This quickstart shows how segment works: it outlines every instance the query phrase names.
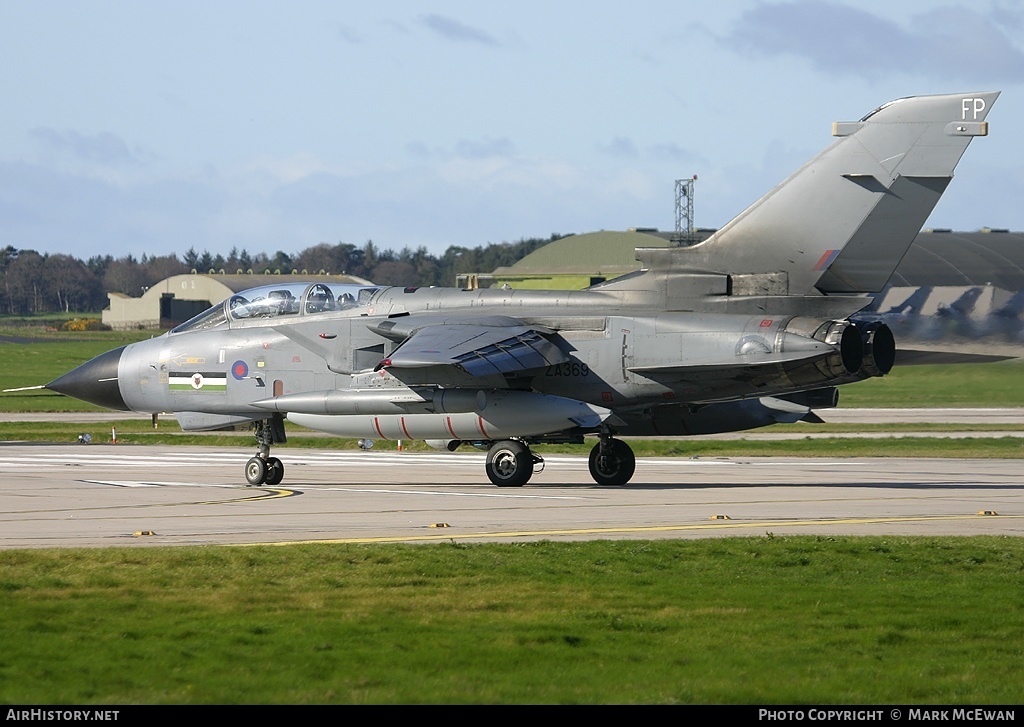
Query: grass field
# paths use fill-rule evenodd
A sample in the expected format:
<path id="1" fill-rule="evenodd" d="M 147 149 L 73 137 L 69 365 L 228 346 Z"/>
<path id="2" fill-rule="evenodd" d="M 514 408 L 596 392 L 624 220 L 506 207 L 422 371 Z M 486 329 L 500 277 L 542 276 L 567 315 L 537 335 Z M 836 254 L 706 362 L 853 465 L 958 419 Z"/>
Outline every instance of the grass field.
<path id="1" fill-rule="evenodd" d="M 0 389 L 20 388 L 46 384 L 95 356 L 114 348 L 151 337 L 154 332 L 134 331 L 124 332 L 102 331 L 69 333 L 50 330 L 44 327 L 22 328 L 4 327 L 0 324 Z M 27 391 L 0 394 L 0 411 L 104 411 L 102 408 L 48 391 Z"/>
<path id="2" fill-rule="evenodd" d="M 1024 650 L 1024 540 L 1013 538 L 820 538 L 764 537 L 698 541 L 478 544 L 70 550 L 0 552 L 0 703 L 24 704 L 1021 704 L 1024 697 L 1020 666 Z"/>
<path id="3" fill-rule="evenodd" d="M 951 429 L 940 425 L 898 425 L 902 436 L 873 439 L 840 437 L 806 438 L 790 440 L 706 440 L 683 437 L 668 439 L 629 439 L 630 446 L 638 457 L 784 456 L 887 457 L 1024 458 L 1024 436 L 938 438 L 912 435 L 912 431 L 942 431 Z M 251 449 L 255 440 L 249 431 L 182 433 L 175 423 L 165 423 L 154 431 L 149 421 L 126 420 L 92 424 L 69 424 L 60 421 L 40 422 L 0 422 L 0 441 L 31 441 L 75 443 L 80 434 L 89 434 L 94 443 L 111 442 L 114 428 L 119 444 L 168 444 L 233 447 Z M 279 456 L 296 449 L 355 450 L 359 440 L 334 437 L 288 425 L 289 437 L 287 444 L 274 447 Z M 587 456 L 595 441 L 589 440 L 581 445 L 538 445 L 534 449 L 540 455 L 560 453 Z M 812 425 L 796 428 L 791 425 L 778 425 L 763 431 L 813 433 Z M 402 441 L 403 451 L 430 451 L 424 441 Z M 375 451 L 398 449 L 396 441 L 377 441 Z M 852 432 L 861 428 L 851 426 L 827 428 Z M 1017 427 L 999 425 L 999 430 L 1011 430 Z M 984 424 L 972 429 L 985 429 Z"/>

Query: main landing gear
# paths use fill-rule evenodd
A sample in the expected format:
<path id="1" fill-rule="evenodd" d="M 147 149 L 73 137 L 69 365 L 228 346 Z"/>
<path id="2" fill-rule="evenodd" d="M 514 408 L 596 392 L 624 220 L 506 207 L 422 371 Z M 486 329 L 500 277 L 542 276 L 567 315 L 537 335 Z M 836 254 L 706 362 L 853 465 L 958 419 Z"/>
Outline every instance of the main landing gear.
<path id="1" fill-rule="evenodd" d="M 601 434 L 599 442 L 592 449 L 589 458 L 589 468 L 591 475 L 597 484 L 604 485 L 625 485 L 632 477 L 635 471 L 635 456 L 632 450 L 624 441 L 615 439 L 608 434 Z"/>
<path id="2" fill-rule="evenodd" d="M 543 459 L 531 452 L 527 444 L 517 440 L 506 440 L 497 442 L 490 447 L 486 460 L 486 472 L 491 482 L 499 487 L 520 487 L 526 484 L 534 473 L 534 467 L 539 464 L 543 470 Z"/>
<path id="3" fill-rule="evenodd" d="M 256 440 L 259 446 L 259 450 L 256 455 L 249 459 L 245 466 L 245 473 L 246 479 L 250 485 L 277 485 L 283 480 L 284 472 L 284 465 L 280 459 L 270 456 L 270 444 L 286 442 L 283 418 L 280 414 L 275 414 L 274 418 L 255 422 L 254 427 Z"/>
<path id="4" fill-rule="evenodd" d="M 543 470 L 543 459 L 531 452 L 527 444 L 519 440 L 505 440 L 494 443 L 489 449 L 486 460 L 486 473 L 491 482 L 498 487 L 520 487 L 526 484 L 534 473 L 538 463 Z M 589 471 L 596 483 L 600 485 L 626 485 L 633 476 L 636 463 L 633 451 L 624 441 L 613 438 L 610 434 L 604 433 L 589 455 Z"/>

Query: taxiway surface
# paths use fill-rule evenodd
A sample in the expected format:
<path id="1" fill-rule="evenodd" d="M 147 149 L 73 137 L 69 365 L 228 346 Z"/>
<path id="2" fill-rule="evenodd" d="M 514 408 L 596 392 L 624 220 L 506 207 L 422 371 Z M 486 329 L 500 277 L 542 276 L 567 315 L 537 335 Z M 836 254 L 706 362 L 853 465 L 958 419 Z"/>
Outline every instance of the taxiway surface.
<path id="1" fill-rule="evenodd" d="M 600 487 L 591 481 L 585 457 L 553 455 L 525 488 L 496 488 L 485 479 L 483 453 L 422 453 L 383 451 L 276 450 L 287 467 L 281 486 L 244 487 L 243 464 L 252 452 L 242 447 L 224 448 L 111 444 L 67 445 L 0 443 L 6 476 L 0 482 L 0 548 L 210 545 L 304 542 L 510 542 L 528 540 L 694 538 L 796 534 L 845 535 L 1024 535 L 1024 460 L 818 458 L 640 458 L 634 480 L 625 487 Z"/>

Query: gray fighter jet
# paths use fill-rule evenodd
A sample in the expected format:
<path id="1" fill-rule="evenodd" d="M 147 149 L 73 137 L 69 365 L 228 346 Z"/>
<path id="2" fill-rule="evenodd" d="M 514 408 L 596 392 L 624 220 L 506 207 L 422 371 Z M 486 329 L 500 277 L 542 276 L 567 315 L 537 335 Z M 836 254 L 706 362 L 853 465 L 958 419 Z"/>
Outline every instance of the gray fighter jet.
<path id="1" fill-rule="evenodd" d="M 687 247 L 637 249 L 642 270 L 580 291 L 363 287 L 318 283 L 264 286 L 235 295 L 164 335 L 104 353 L 45 386 L 49 389 L 113 409 L 152 413 L 173 412 L 184 430 L 212 430 L 247 425 L 253 428 L 259 449 L 244 467 L 249 484 L 280 484 L 285 468 L 270 447 L 287 441 L 284 421 L 344 437 L 427 441 L 441 450 L 468 445 L 487 451 L 485 473 L 496 486 L 523 486 L 544 463 L 531 447 L 595 438 L 589 468 L 596 483 L 621 486 L 633 477 L 636 457 L 621 437 L 716 433 L 816 418 L 813 409 L 837 405 L 837 386 L 888 373 L 896 357 L 895 338 L 884 323 L 850 321 L 884 287 L 950 181 L 956 165 L 973 137 L 987 135 L 986 117 L 999 92 L 908 97 L 887 103 L 856 122 L 833 124 L 833 143 L 703 243 Z"/>

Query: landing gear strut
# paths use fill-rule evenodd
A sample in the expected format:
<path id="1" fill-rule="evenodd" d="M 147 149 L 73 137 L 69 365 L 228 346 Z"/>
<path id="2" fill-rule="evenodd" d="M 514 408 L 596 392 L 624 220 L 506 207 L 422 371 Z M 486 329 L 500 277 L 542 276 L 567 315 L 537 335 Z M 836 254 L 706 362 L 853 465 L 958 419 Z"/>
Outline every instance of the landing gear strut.
<path id="1" fill-rule="evenodd" d="M 276 443 L 286 443 L 283 416 L 276 414 L 270 419 L 254 422 L 255 435 L 259 448 L 257 454 L 248 460 L 245 466 L 245 473 L 246 479 L 250 485 L 277 485 L 282 481 L 284 474 L 284 466 L 280 459 L 270 456 L 270 445 Z"/>
<path id="2" fill-rule="evenodd" d="M 601 433 L 599 442 L 592 450 L 589 457 L 589 467 L 591 475 L 598 485 L 625 485 L 632 477 L 635 471 L 635 455 L 629 446 L 621 440 L 615 439 L 609 434 Z"/>
<path id="3" fill-rule="evenodd" d="M 498 487 L 520 487 L 526 484 L 534 472 L 534 467 L 538 464 L 543 465 L 543 459 L 531 452 L 527 444 L 517 440 L 506 440 L 493 443 L 488 452 L 486 462 L 486 472 L 491 482 Z"/>

